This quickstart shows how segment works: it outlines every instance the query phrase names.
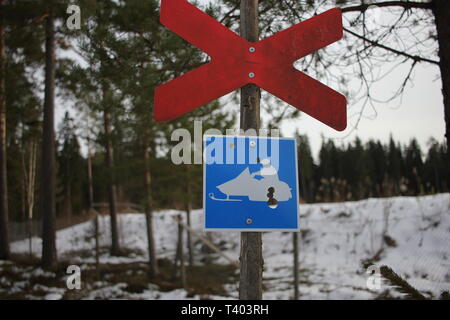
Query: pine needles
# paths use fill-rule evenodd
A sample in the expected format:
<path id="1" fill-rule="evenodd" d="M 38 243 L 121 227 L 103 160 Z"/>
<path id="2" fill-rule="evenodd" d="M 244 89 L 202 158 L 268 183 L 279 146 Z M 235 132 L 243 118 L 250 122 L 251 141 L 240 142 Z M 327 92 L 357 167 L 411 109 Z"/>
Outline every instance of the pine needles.
<path id="1" fill-rule="evenodd" d="M 405 294 L 407 299 L 420 300 L 426 300 L 427 298 L 423 295 L 416 289 L 413 287 L 405 280 L 393 271 L 390 267 L 384 265 L 380 267 L 381 275 L 399 292 Z"/>

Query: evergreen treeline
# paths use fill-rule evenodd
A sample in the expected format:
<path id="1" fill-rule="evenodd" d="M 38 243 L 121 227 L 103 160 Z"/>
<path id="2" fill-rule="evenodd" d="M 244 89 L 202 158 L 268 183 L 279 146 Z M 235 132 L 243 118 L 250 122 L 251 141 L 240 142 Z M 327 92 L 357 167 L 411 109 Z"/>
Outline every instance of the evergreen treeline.
<path id="1" fill-rule="evenodd" d="M 420 195 L 449 191 L 445 178 L 446 167 L 444 146 L 431 138 L 427 152 L 422 151 L 415 138 L 407 145 L 402 146 L 392 140 L 387 144 L 372 140 L 364 144 L 358 138 L 346 146 L 338 146 L 331 140 L 324 140 L 320 149 L 317 163 L 314 161 L 307 136 L 299 136 L 299 176 L 301 199 L 306 202 L 327 202 L 356 200 L 372 197 L 384 197 L 402 195 Z M 73 119 L 66 114 L 58 130 L 57 159 L 57 215 L 83 214 L 89 206 L 88 199 L 87 158 L 82 155 L 79 136 Z M 194 208 L 200 208 L 202 204 L 202 165 L 176 165 L 172 163 L 169 151 L 164 156 L 151 158 L 151 166 L 158 169 L 152 174 L 152 193 L 155 208 L 172 208 L 185 209 L 188 183 L 190 187 L 190 201 Z M 117 177 L 118 202 L 142 204 L 145 194 L 142 185 L 142 173 L 140 167 L 140 160 L 136 158 L 130 145 L 130 149 L 115 158 Z M 17 191 L 10 194 L 10 214 L 12 220 L 23 221 L 26 217 L 26 192 L 22 187 L 23 169 L 20 163 L 9 168 L 10 176 L 16 176 L 22 179 L 10 179 L 10 188 Z M 107 171 L 104 165 L 104 153 L 100 150 L 93 154 L 94 202 L 108 202 L 108 192 L 104 187 L 107 182 Z"/>
<path id="2" fill-rule="evenodd" d="M 314 163 L 309 143 L 308 136 L 299 136 L 299 175 L 301 198 L 306 202 L 325 202 L 359 200 L 370 197 L 384 197 L 404 195 L 411 196 L 443 192 L 447 192 L 449 188 L 446 176 L 448 165 L 446 161 L 445 145 L 438 143 L 435 139 L 430 139 L 427 152 L 423 152 L 416 139 L 412 139 L 408 145 L 402 146 L 391 138 L 388 144 L 383 144 L 379 141 L 371 140 L 363 144 L 359 138 L 346 146 L 338 146 L 331 140 L 323 141 L 318 157 L 318 164 Z"/>

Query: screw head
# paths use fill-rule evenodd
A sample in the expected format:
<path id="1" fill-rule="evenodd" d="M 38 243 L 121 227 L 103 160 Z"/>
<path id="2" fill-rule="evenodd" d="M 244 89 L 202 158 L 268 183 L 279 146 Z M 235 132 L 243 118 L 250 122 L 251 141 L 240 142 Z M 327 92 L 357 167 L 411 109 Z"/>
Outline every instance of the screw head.
<path id="1" fill-rule="evenodd" d="M 257 50 L 253 47 L 251 47 L 250 46 L 249 51 L 253 53 L 254 52 Z"/>
<path id="2" fill-rule="evenodd" d="M 254 222 L 253 221 L 251 218 L 247 218 L 246 220 L 246 224 L 249 225 L 250 225 Z"/>
<path id="3" fill-rule="evenodd" d="M 252 72 L 250 72 L 249 75 L 250 78 L 254 78 L 255 76 L 256 75 Z"/>

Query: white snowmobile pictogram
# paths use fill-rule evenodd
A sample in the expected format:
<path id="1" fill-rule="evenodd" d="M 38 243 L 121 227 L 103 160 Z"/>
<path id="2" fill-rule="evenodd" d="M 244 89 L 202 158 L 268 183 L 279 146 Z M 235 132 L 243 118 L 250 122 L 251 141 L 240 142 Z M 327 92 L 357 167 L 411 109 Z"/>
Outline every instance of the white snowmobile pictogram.
<path id="1" fill-rule="evenodd" d="M 271 166 L 269 159 L 262 159 L 263 168 L 259 171 L 251 174 L 248 167 L 241 172 L 237 177 L 222 184 L 216 187 L 228 197 L 224 198 L 216 198 L 213 193 L 209 193 L 209 197 L 213 200 L 220 201 L 243 201 L 240 199 L 230 199 L 230 196 L 247 196 L 250 201 L 261 201 L 268 202 L 269 206 L 273 208 L 276 208 L 278 201 L 287 201 L 292 198 L 291 189 L 287 183 L 279 180 L 276 169 Z M 262 176 L 261 180 L 254 178 L 257 176 Z"/>

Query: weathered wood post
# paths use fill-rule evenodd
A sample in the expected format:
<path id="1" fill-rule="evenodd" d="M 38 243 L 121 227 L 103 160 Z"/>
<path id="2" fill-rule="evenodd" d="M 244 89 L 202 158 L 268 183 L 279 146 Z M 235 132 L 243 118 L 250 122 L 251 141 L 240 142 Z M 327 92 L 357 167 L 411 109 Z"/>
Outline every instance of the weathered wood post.
<path id="1" fill-rule="evenodd" d="M 294 258 L 293 265 L 294 286 L 294 300 L 298 300 L 299 298 L 299 258 L 298 237 L 298 232 L 293 232 L 293 260 Z"/>
<path id="2" fill-rule="evenodd" d="M 186 208 L 186 222 L 189 227 L 191 227 L 191 213 L 192 205 L 191 203 L 192 199 L 191 178 L 191 174 L 189 165 L 187 163 L 186 168 L 186 202 L 185 204 Z M 189 266 L 192 267 L 194 263 L 193 252 L 193 245 L 192 241 L 191 232 L 188 230 L 186 230 L 187 234 L 187 244 L 188 252 Z"/>
<path id="3" fill-rule="evenodd" d="M 262 270 L 263 266 L 262 249 L 262 238 L 260 232 L 241 232 L 240 270 L 239 300 L 257 300 L 262 299 Z M 240 128 L 244 130 L 253 129 L 258 132 L 260 124 L 260 90 L 255 84 L 248 84 L 241 89 L 240 116 Z M 240 33 L 242 37 L 251 42 L 257 42 L 259 37 L 258 22 L 258 4 L 259 0 L 241 0 L 240 15 Z"/>
<path id="4" fill-rule="evenodd" d="M 182 219 L 181 215 L 178 215 L 177 218 L 178 225 L 178 229 L 179 247 L 178 245 L 179 250 L 180 268 L 180 278 L 181 286 L 186 289 L 186 280 L 185 263 L 183 238 L 184 235 L 183 230 L 183 226 L 181 225 Z"/>

